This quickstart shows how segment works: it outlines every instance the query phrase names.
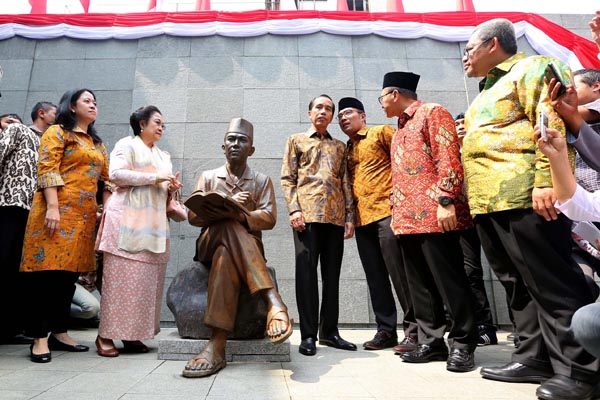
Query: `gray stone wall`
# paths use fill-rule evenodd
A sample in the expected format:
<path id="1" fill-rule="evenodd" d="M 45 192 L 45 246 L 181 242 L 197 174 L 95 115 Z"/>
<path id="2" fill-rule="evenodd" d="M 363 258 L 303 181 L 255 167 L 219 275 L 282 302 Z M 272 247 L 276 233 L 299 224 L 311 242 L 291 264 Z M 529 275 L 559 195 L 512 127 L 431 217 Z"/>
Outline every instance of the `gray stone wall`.
<path id="1" fill-rule="evenodd" d="M 445 105 L 453 115 L 465 110 L 477 93 L 477 80 L 464 78 L 460 59 L 465 44 L 435 41 L 430 39 L 396 40 L 372 35 L 351 37 L 317 33 L 304 36 L 264 36 L 249 38 L 206 37 L 190 38 L 162 36 L 137 40 L 84 41 L 66 38 L 38 41 L 16 37 L 0 42 L 0 62 L 5 72 L 0 88 L 0 113 L 17 112 L 27 120 L 32 106 L 39 100 L 58 101 L 63 92 L 71 88 L 84 86 L 96 91 L 99 109 L 97 127 L 109 151 L 118 139 L 129 134 L 128 119 L 133 109 L 146 104 L 154 104 L 162 110 L 168 128 L 159 145 L 171 153 L 175 169 L 182 172 L 185 195 L 190 193 L 201 171 L 219 166 L 225 161 L 220 147 L 227 124 L 231 118 L 241 116 L 254 123 L 256 152 L 250 161 L 252 167 L 271 176 L 276 187 L 279 222 L 274 230 L 264 234 L 267 262 L 276 269 L 281 293 L 296 321 L 293 244 L 285 204 L 279 182 L 281 162 L 286 136 L 308 129 L 307 107 L 309 99 L 325 92 L 336 100 L 344 96 L 356 96 L 364 102 L 369 124 L 395 123 L 386 119 L 377 101 L 384 73 L 393 70 L 407 70 L 420 74 L 419 94 L 421 99 Z M 363 271 L 357 253 L 355 243 L 352 239 L 346 242 L 341 278 L 340 323 L 354 326 L 373 325 L 374 321 Z M 199 230 L 186 223 L 171 223 L 172 254 L 166 285 L 192 258 Z M 504 291 L 486 267 L 485 277 L 497 321 L 505 326 L 509 324 Z M 592 16 L 555 16 L 548 16 L 554 21 L 587 36 L 587 23 Z M 344 135 L 334 121 L 330 130 L 333 136 L 345 141 Z M 523 37 L 519 42 L 520 51 L 536 54 Z M 166 324 L 172 323 L 173 317 L 165 305 L 161 319 Z"/>

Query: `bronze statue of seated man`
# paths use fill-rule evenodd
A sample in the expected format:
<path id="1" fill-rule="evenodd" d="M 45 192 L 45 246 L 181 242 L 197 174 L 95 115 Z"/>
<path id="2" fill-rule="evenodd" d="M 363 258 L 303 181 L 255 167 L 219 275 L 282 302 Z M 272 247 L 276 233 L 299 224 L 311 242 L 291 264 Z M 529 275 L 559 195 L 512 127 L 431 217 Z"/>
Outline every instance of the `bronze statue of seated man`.
<path id="1" fill-rule="evenodd" d="M 231 120 L 222 145 L 227 164 L 219 168 L 203 172 L 196 185 L 194 193 L 204 193 L 217 192 L 244 207 L 233 207 L 225 202 L 204 202 L 201 210 L 189 211 L 188 220 L 192 225 L 202 227 L 201 233 L 196 243 L 196 254 L 194 259 L 210 266 L 208 286 L 208 300 L 203 324 L 213 328 L 210 340 L 200 353 L 188 362 L 181 374 L 186 377 L 204 377 L 214 374 L 226 366 L 225 355 L 227 336 L 234 328 L 241 285 L 247 285 L 250 293 L 262 296 L 268 308 L 266 331 L 267 337 L 274 343 L 282 343 L 292 334 L 293 321 L 289 319 L 287 308 L 276 289 L 267 269 L 260 231 L 272 229 L 276 222 L 276 206 L 273 184 L 269 177 L 253 170 L 247 164 L 247 159 L 254 153 L 252 124 L 241 118 Z"/>

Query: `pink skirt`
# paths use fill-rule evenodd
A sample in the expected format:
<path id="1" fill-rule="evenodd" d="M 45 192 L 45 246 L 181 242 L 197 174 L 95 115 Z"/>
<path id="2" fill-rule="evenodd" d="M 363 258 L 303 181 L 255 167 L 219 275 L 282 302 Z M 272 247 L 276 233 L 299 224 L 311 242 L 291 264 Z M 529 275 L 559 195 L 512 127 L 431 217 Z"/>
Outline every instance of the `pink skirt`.
<path id="1" fill-rule="evenodd" d="M 128 259 L 105 252 L 104 257 L 99 334 L 103 338 L 121 340 L 141 340 L 152 339 L 160 330 L 160 315 L 167 263 L 159 264 L 154 264 Z"/>

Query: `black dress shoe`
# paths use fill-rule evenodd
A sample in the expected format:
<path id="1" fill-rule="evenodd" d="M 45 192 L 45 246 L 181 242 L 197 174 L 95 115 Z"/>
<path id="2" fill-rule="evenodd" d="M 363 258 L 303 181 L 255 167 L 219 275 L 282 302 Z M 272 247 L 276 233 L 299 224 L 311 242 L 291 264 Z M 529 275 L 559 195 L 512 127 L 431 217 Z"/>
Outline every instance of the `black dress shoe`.
<path id="1" fill-rule="evenodd" d="M 431 346 L 424 344 L 418 344 L 416 349 L 410 352 L 402 353 L 400 356 L 403 361 L 411 363 L 426 363 L 432 361 L 446 361 L 448 357 L 448 350 L 445 345 Z"/>
<path id="2" fill-rule="evenodd" d="M 592 400 L 600 397 L 600 385 L 575 380 L 569 377 L 562 375 L 555 375 L 546 381 L 536 389 L 536 394 L 538 398 L 546 400 Z"/>
<path id="3" fill-rule="evenodd" d="M 365 350 L 380 350 L 396 346 L 398 343 L 397 339 L 397 335 L 388 331 L 382 330 L 378 330 L 373 339 L 364 343 L 363 346 Z"/>
<path id="4" fill-rule="evenodd" d="M 451 351 L 449 356 L 447 360 L 447 365 L 446 370 L 453 372 L 467 372 L 471 371 L 475 368 L 474 357 L 474 353 L 469 351 L 465 349 L 459 349 L 455 348 L 451 350 Z"/>
<path id="5" fill-rule="evenodd" d="M 32 362 L 39 363 L 47 363 L 51 361 L 51 353 L 38 354 L 34 354 L 33 351 L 33 344 L 31 344 L 30 347 L 30 358 Z"/>
<path id="6" fill-rule="evenodd" d="M 524 383 L 540 383 L 547 379 L 551 378 L 554 373 L 550 370 L 536 369 L 517 362 L 512 362 L 500 367 L 483 367 L 480 372 L 483 377 L 488 379 L 507 382 Z"/>
<path id="7" fill-rule="evenodd" d="M 343 339 L 338 335 L 333 335 L 326 338 L 319 338 L 320 345 L 321 344 L 343 350 L 356 351 L 357 347 L 356 345 L 347 341 Z"/>
<path id="8" fill-rule="evenodd" d="M 308 356 L 312 356 L 316 354 L 316 346 L 315 339 L 311 337 L 302 340 L 300 345 L 299 346 L 299 353 Z"/>
<path id="9" fill-rule="evenodd" d="M 71 352 L 85 352 L 89 351 L 89 347 L 82 345 L 69 345 L 58 340 L 55 336 L 51 334 L 48 340 L 48 345 L 51 350 L 55 350 Z"/>

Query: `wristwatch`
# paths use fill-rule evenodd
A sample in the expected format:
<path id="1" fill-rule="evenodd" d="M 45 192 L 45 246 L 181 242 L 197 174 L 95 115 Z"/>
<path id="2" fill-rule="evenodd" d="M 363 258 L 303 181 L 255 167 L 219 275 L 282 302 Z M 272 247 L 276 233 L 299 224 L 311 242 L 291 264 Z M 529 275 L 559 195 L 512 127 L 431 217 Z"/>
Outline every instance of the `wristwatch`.
<path id="1" fill-rule="evenodd" d="M 443 206 L 446 206 L 453 203 L 454 202 L 452 198 L 446 196 L 442 196 L 438 198 L 438 203 Z"/>

